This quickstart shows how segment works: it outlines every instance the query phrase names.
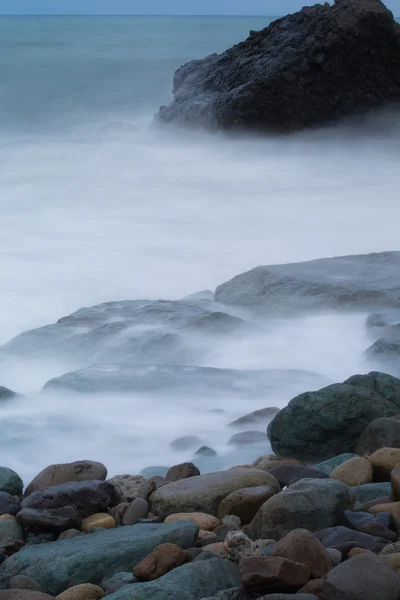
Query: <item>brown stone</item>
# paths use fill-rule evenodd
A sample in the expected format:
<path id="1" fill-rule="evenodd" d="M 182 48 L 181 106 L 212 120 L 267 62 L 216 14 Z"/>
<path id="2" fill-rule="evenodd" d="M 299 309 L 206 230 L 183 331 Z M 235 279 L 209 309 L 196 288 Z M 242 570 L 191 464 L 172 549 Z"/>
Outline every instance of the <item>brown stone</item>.
<path id="1" fill-rule="evenodd" d="M 16 520 L 16 517 L 6 513 L 0 516 L 0 520 Z"/>
<path id="2" fill-rule="evenodd" d="M 397 523 L 400 524 L 400 501 L 398 502 L 393 502 L 386 504 L 379 504 L 372 507 L 367 511 L 374 515 L 380 512 L 386 512 L 391 514 L 394 518 Z"/>
<path id="3" fill-rule="evenodd" d="M 203 551 L 209 552 L 217 557 L 221 557 L 224 553 L 224 543 L 222 542 L 217 542 L 203 547 Z"/>
<path id="4" fill-rule="evenodd" d="M 395 500 L 400 500 L 400 466 L 397 466 L 391 471 L 390 478 L 392 490 L 392 495 Z"/>
<path id="5" fill-rule="evenodd" d="M 339 481 L 344 484 L 350 486 L 356 486 L 371 483 L 373 478 L 373 469 L 371 464 L 368 459 L 360 457 L 353 457 L 336 467 L 330 475 L 330 478 Z"/>
<path id="6" fill-rule="evenodd" d="M 166 543 L 159 546 L 133 569 L 133 573 L 140 581 L 152 581 L 161 577 L 173 569 L 180 566 L 188 561 L 188 554 L 178 546 L 170 543 Z"/>
<path id="7" fill-rule="evenodd" d="M 275 455 L 266 455 L 258 458 L 253 464 L 253 468 L 257 468 L 266 472 L 270 472 L 274 468 L 285 465 L 295 465 L 306 466 L 302 461 L 292 458 L 287 458 L 279 457 Z"/>
<path id="8" fill-rule="evenodd" d="M 40 472 L 31 482 L 27 487 L 24 494 L 25 497 L 36 491 L 61 484 L 74 481 L 105 480 L 107 475 L 107 469 L 103 464 L 92 461 L 77 461 L 77 462 L 62 464 L 54 464 L 47 467 Z"/>
<path id="9" fill-rule="evenodd" d="M 113 507 L 109 510 L 109 514 L 113 517 L 117 525 L 118 526 L 122 524 L 125 513 L 127 510 L 131 505 L 132 504 L 128 502 L 124 502 L 117 505 L 117 506 Z"/>
<path id="10" fill-rule="evenodd" d="M 275 584 L 293 589 L 297 589 L 303 586 L 309 581 L 311 574 L 309 567 L 303 564 L 285 558 L 273 556 L 254 556 L 243 558 L 239 563 L 242 585 L 245 590 L 252 591 L 262 591 L 272 585 Z"/>
<path id="11" fill-rule="evenodd" d="M 116 528 L 116 523 L 114 519 L 111 515 L 104 513 L 99 513 L 86 518 L 82 522 L 81 531 L 86 533 L 91 531 L 94 529 L 99 527 L 107 529 Z"/>
<path id="12" fill-rule="evenodd" d="M 400 464 L 400 448 L 381 448 L 372 453 L 368 458 L 373 467 L 375 477 L 384 481 L 389 481 L 390 477 L 391 471 Z"/>
<path id="13" fill-rule="evenodd" d="M 310 594 L 315 596 L 321 600 L 325 600 L 324 595 L 323 587 L 324 583 L 324 579 L 315 579 L 306 583 L 306 585 L 299 590 L 299 593 L 306 594 Z"/>
<path id="14" fill-rule="evenodd" d="M 239 517 L 243 525 L 248 524 L 252 521 L 261 506 L 276 493 L 276 487 L 262 486 L 258 486 L 258 487 L 246 488 L 235 491 L 228 495 L 220 504 L 218 510 L 218 517 L 221 519 L 228 515 L 234 515 Z"/>
<path id="15" fill-rule="evenodd" d="M 192 513 L 178 513 L 170 515 L 165 519 L 165 523 L 180 521 L 190 521 L 200 527 L 200 529 L 207 531 L 211 531 L 220 525 L 221 525 L 221 521 L 218 518 L 208 514 L 197 512 Z"/>
<path id="16" fill-rule="evenodd" d="M 197 545 L 206 545 L 211 544 L 217 541 L 218 539 L 217 535 L 209 531 L 204 530 L 200 530 L 198 534 L 197 541 Z"/>
<path id="17" fill-rule="evenodd" d="M 382 559 L 389 568 L 398 573 L 400 573 L 400 553 L 391 553 L 393 554 L 388 554 L 384 555 L 381 557 Z"/>
<path id="18" fill-rule="evenodd" d="M 332 562 L 325 548 L 317 537 L 306 529 L 295 529 L 279 541 L 277 543 L 269 555 L 288 559 L 294 562 L 304 564 L 310 569 L 311 575 L 315 579 L 323 577 L 332 567 Z"/>
<path id="19" fill-rule="evenodd" d="M 351 549 L 348 554 L 348 558 L 352 558 L 354 556 L 358 554 L 361 554 L 369 551 L 362 548 L 356 547 L 352 549 Z"/>
<path id="20" fill-rule="evenodd" d="M 182 463 L 183 464 L 176 465 L 170 468 L 165 477 L 166 481 L 170 482 L 185 479 L 196 476 L 201 475 L 199 470 L 192 462 Z"/>
<path id="21" fill-rule="evenodd" d="M 82 584 L 74 586 L 63 592 L 56 597 L 56 600 L 100 600 L 106 595 L 103 589 L 95 585 L 87 583 L 89 584 Z"/>

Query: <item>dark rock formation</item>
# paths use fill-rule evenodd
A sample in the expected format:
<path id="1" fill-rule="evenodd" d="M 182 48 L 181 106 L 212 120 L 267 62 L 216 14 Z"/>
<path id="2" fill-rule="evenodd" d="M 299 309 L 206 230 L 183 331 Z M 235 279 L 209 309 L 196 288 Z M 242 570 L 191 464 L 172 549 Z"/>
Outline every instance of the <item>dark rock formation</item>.
<path id="1" fill-rule="evenodd" d="M 348 115 L 363 114 L 370 110 L 397 103 L 400 99 L 400 27 L 380 0 L 336 0 L 333 7 L 327 3 L 304 8 L 298 13 L 281 18 L 259 32 L 251 31 L 248 39 L 219 55 L 214 54 L 202 60 L 195 60 L 183 66 L 175 73 L 173 91 L 175 98 L 169 106 L 162 107 L 156 119 L 160 122 L 227 130 L 244 128 L 249 130 L 266 131 L 271 130 L 288 132 L 330 123 Z"/>

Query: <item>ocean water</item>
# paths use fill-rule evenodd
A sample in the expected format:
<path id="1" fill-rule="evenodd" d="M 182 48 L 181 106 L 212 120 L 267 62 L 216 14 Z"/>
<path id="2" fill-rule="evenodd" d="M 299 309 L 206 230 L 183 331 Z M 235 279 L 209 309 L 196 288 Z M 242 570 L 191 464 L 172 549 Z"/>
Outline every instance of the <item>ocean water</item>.
<path id="1" fill-rule="evenodd" d="M 306 260 L 320 257 L 398 249 L 398 215 L 400 122 L 397 114 L 376 115 L 361 126 L 342 126 L 284 138 L 213 135 L 171 130 L 162 132 L 150 126 L 159 106 L 170 101 L 173 71 L 186 61 L 220 51 L 244 38 L 250 30 L 268 25 L 269 18 L 48 17 L 0 18 L 0 282 L 0 344 L 24 331 L 52 323 L 82 307 L 119 299 L 177 299 L 199 290 L 210 289 L 237 274 L 258 265 Z M 291 398 L 284 394 L 235 401 L 210 395 L 205 402 L 190 396 L 181 401 L 162 394 L 152 400 L 112 396 L 43 396 L 38 392 L 48 380 L 69 370 L 56 355 L 53 362 L 39 346 L 36 361 L 18 359 L 0 368 L 0 383 L 26 395 L 24 399 L 3 407 L 0 416 L 2 463 L 15 468 L 27 479 L 50 462 L 89 458 L 105 461 L 111 473 L 137 471 L 152 464 L 169 464 L 191 457 L 172 451 L 169 444 L 178 435 L 196 435 L 219 451 L 223 465 L 246 462 L 248 455 L 228 451 L 226 443 L 232 433 L 225 425 L 250 410 L 276 404 L 282 406 Z M 278 322 L 264 328 L 262 336 L 249 333 L 236 343 L 210 341 L 198 365 L 234 369 L 308 369 L 334 382 L 366 369 L 363 354 L 369 343 L 364 330 L 364 316 L 327 315 Z M 251 452 L 268 453 L 268 444 Z"/>

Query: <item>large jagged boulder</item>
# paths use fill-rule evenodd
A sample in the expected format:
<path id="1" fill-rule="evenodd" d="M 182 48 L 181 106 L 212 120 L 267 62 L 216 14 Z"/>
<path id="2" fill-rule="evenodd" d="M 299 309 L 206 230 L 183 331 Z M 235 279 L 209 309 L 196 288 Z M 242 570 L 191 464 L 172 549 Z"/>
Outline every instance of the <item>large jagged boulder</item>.
<path id="1" fill-rule="evenodd" d="M 375 309 L 388 306 L 400 306 L 400 252 L 385 252 L 365 255 L 346 256 L 313 260 L 306 262 L 280 265 L 260 266 L 239 275 L 219 286 L 216 291 L 216 297 L 219 302 L 226 304 L 248 306 L 281 313 L 322 310 L 359 309 Z"/>
<path id="2" fill-rule="evenodd" d="M 400 380 L 384 373 L 372 372 L 367 375 L 355 375 L 341 384 L 335 384 L 314 392 L 303 393 L 289 402 L 288 406 L 279 412 L 268 427 L 268 434 L 273 451 L 280 456 L 295 456 L 308 459 L 317 459 L 334 456 L 348 452 L 354 452 L 359 438 L 365 427 L 375 419 L 382 416 L 392 416 L 400 412 Z"/>
<path id="3" fill-rule="evenodd" d="M 160 122 L 227 130 L 235 129 L 294 131 L 335 121 L 345 116 L 363 113 L 400 100 L 400 26 L 395 22 L 392 14 L 380 0 L 335 0 L 333 7 L 326 3 L 304 8 L 298 13 L 279 19 L 261 31 L 251 31 L 248 39 L 219 55 L 214 54 L 202 60 L 192 61 L 178 69 L 174 77 L 174 101 L 168 106 L 162 107 L 156 119 Z"/>

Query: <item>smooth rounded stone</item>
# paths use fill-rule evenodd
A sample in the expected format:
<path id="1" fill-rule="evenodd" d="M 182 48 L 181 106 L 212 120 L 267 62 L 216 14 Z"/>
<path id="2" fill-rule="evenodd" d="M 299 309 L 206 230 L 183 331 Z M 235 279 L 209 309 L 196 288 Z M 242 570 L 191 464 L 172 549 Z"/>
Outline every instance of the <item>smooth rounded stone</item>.
<path id="1" fill-rule="evenodd" d="M 199 527 L 200 529 L 208 531 L 212 531 L 221 524 L 221 520 L 212 515 L 207 514 L 198 512 L 194 512 L 190 513 L 175 513 L 166 517 L 165 522 L 168 523 L 179 521 L 190 521 Z"/>
<path id="2" fill-rule="evenodd" d="M 169 467 L 163 466 L 151 466 L 143 469 L 140 473 L 140 475 L 148 479 L 156 476 L 165 477 L 169 469 Z"/>
<path id="3" fill-rule="evenodd" d="M 383 554 L 382 559 L 389 568 L 398 573 L 400 573 L 400 553 L 393 553 L 391 554 L 384 555 Z"/>
<path id="4" fill-rule="evenodd" d="M 396 502 L 392 502 L 387 504 L 379 504 L 372 507 L 367 511 L 374 515 L 378 513 L 383 512 L 390 513 L 393 517 L 398 525 L 400 525 L 400 501 Z"/>
<path id="5" fill-rule="evenodd" d="M 187 462 L 171 467 L 168 471 L 165 477 L 166 481 L 169 482 L 177 481 L 188 478 L 200 475 L 199 469 L 191 462 Z"/>
<path id="6" fill-rule="evenodd" d="M 228 515 L 235 515 L 240 518 L 242 524 L 246 524 L 250 523 L 262 505 L 270 498 L 277 493 L 276 486 L 272 487 L 266 486 L 257 486 L 259 487 L 254 487 L 237 490 L 228 495 L 220 504 L 218 508 L 218 517 L 221 519 Z"/>
<path id="7" fill-rule="evenodd" d="M 10 590 L 0 590 L 0 600 L 53 600 L 53 596 L 40 592 L 31 590 L 17 589 Z"/>
<path id="8" fill-rule="evenodd" d="M 239 468 L 207 474 L 171 483 L 155 491 L 151 496 L 149 500 L 152 512 L 156 514 L 179 512 L 202 512 L 213 515 L 217 514 L 219 505 L 224 498 L 234 491 L 247 487 L 264 486 L 276 487 L 277 492 L 280 488 L 278 482 L 269 474 L 257 469 L 244 469 Z"/>
<path id="9" fill-rule="evenodd" d="M 206 546 L 203 546 L 203 551 L 206 552 L 210 553 L 216 557 L 221 558 L 223 557 L 224 549 L 222 540 L 221 542 L 218 542 L 210 544 Z"/>
<path id="10" fill-rule="evenodd" d="M 122 519 L 122 525 L 133 525 L 137 523 L 138 519 L 146 518 L 149 512 L 149 506 L 146 500 L 142 498 L 136 498 L 128 507 L 124 512 Z"/>
<path id="11" fill-rule="evenodd" d="M 333 567 L 334 567 L 341 563 L 343 558 L 342 553 L 338 550 L 334 548 L 330 547 L 329 546 L 326 550 L 328 554 L 331 561 Z"/>
<path id="12" fill-rule="evenodd" d="M 0 515 L 10 515 L 15 516 L 19 512 L 21 508 L 21 504 L 19 498 L 10 494 L 6 492 L 0 492 Z"/>
<path id="13" fill-rule="evenodd" d="M 328 475 L 316 469 L 299 465 L 282 465 L 271 470 L 270 474 L 274 476 L 279 482 L 282 488 L 292 484 L 302 479 L 309 478 L 318 479 L 316 478 L 323 479 L 328 478 Z"/>
<path id="14" fill-rule="evenodd" d="M 0 492 L 6 492 L 13 496 L 21 496 L 23 489 L 23 482 L 19 475 L 14 471 L 6 467 L 0 467 Z"/>
<path id="15" fill-rule="evenodd" d="M 108 514 L 104 513 L 97 513 L 86 518 L 82 521 L 81 528 L 81 532 L 87 533 L 92 531 L 97 528 L 111 529 L 116 527 L 116 522 L 112 516 Z"/>
<path id="16" fill-rule="evenodd" d="M 234 428 L 241 429 L 247 426 L 251 425 L 255 425 L 266 426 L 271 419 L 281 410 L 275 407 L 268 407 L 250 413 L 230 423 L 228 426 Z"/>
<path id="17" fill-rule="evenodd" d="M 371 421 L 361 433 L 358 440 L 355 448 L 357 453 L 362 455 L 371 454 L 377 450 L 384 447 L 396 448 L 400 448 L 400 421 L 393 417 L 387 416 L 382 416 Z"/>
<path id="18" fill-rule="evenodd" d="M 268 443 L 268 439 L 265 433 L 258 431 L 243 431 L 232 436 L 228 443 L 230 445 L 238 447 L 246 446 L 254 444 L 264 444 Z"/>
<path id="19" fill-rule="evenodd" d="M 122 587 L 135 583 L 137 580 L 133 573 L 127 571 L 118 573 L 108 578 L 101 582 L 100 586 L 104 591 L 108 595 L 114 593 Z"/>
<path id="20" fill-rule="evenodd" d="M 268 556 L 276 556 L 289 559 L 297 563 L 305 564 L 310 570 L 312 578 L 323 578 L 332 567 L 332 563 L 329 555 L 320 540 L 314 535 L 306 529 L 297 529 L 292 531 L 279 541 L 278 541 Z"/>
<path id="21" fill-rule="evenodd" d="M 89 535 L 82 535 L 73 539 L 57 541 L 51 544 L 28 547 L 7 559 L 0 567 L 0 574 L 7 576 L 24 575 L 34 578 L 49 594 L 58 595 L 69 587 L 89 582 L 98 585 L 105 579 L 122 570 L 130 570 L 150 554 L 155 548 L 164 543 L 175 543 L 184 549 L 194 547 L 199 528 L 191 523 L 176 523 L 152 525 L 148 524 L 122 527 L 100 531 Z"/>
<path id="22" fill-rule="evenodd" d="M 217 452 L 213 449 L 209 447 L 205 446 L 202 446 L 196 451 L 194 456 L 211 457 L 215 457 L 217 456 Z"/>
<path id="23" fill-rule="evenodd" d="M 49 509 L 61 508 L 67 506 L 73 506 L 78 510 L 81 517 L 84 518 L 96 513 L 105 511 L 110 507 L 118 504 L 118 496 L 113 485 L 105 481 L 94 481 L 70 482 L 47 488 L 34 492 L 22 500 L 22 508 Z"/>
<path id="24" fill-rule="evenodd" d="M 271 498 L 261 506 L 257 514 L 249 526 L 249 534 L 253 539 L 262 538 L 272 538 L 278 540 L 299 527 L 314 532 L 337 525 L 343 519 L 344 511 L 349 508 L 353 501 L 350 489 L 340 482 L 330 479 L 302 479 Z"/>
<path id="25" fill-rule="evenodd" d="M 374 483 L 366 484 L 358 486 L 354 486 L 351 490 L 354 496 L 355 500 L 363 504 L 367 502 L 372 501 L 378 498 L 391 495 L 391 486 L 389 482 L 383 482 L 381 483 Z"/>
<path id="26" fill-rule="evenodd" d="M 105 595 L 104 590 L 98 586 L 88 583 L 86 584 L 81 584 L 70 588 L 65 591 L 57 596 L 56 595 L 56 600 L 101 600 Z"/>
<path id="27" fill-rule="evenodd" d="M 381 448 L 372 453 L 368 458 L 373 467 L 375 477 L 387 482 L 390 478 L 392 470 L 396 468 L 400 463 L 400 448 Z"/>
<path id="28" fill-rule="evenodd" d="M 122 525 L 124 515 L 127 510 L 131 504 L 130 502 L 123 502 L 109 509 L 109 513 L 114 519 L 117 525 L 117 526 Z"/>
<path id="29" fill-rule="evenodd" d="M 153 581 L 161 577 L 170 571 L 188 562 L 189 558 L 186 552 L 176 545 L 175 544 L 167 543 L 159 546 L 148 556 L 133 569 L 133 573 L 139 581 Z"/>
<path id="30" fill-rule="evenodd" d="M 36 491 L 72 481 L 105 480 L 107 476 L 107 469 L 102 463 L 84 460 L 71 463 L 61 464 L 54 464 L 47 467 L 40 472 L 30 483 L 27 487 L 24 493 L 25 497 Z"/>
<path id="31" fill-rule="evenodd" d="M 352 458 L 359 457 L 359 454 L 349 453 L 344 453 L 335 456 L 331 458 L 319 463 L 314 465 L 312 468 L 323 473 L 329 476 L 333 472 L 335 468 L 346 462 Z"/>
<path id="32" fill-rule="evenodd" d="M 58 531 L 66 530 L 80 527 L 82 520 L 78 511 L 74 506 L 65 506 L 64 507 L 53 509 L 45 509 L 23 508 L 17 515 L 17 520 L 24 526 L 29 526 Z"/>
<path id="33" fill-rule="evenodd" d="M 356 555 L 368 552 L 370 551 L 364 549 L 360 547 L 354 547 L 348 554 L 348 558 L 351 558 Z"/>
<path id="34" fill-rule="evenodd" d="M 347 543 L 358 545 L 358 546 L 376 553 L 379 553 L 387 543 L 387 541 L 378 537 L 372 536 L 368 534 L 356 531 L 343 526 L 336 526 L 319 531 L 315 533 L 316 536 L 326 548 L 333 547 L 337 548 L 341 545 Z"/>
<path id="35" fill-rule="evenodd" d="M 341 482 L 344 484 L 352 487 L 367 484 L 372 482 L 373 474 L 373 469 L 371 464 L 367 459 L 360 457 L 356 457 L 350 459 L 337 467 L 333 471 L 330 475 L 331 478 Z"/>
<path id="36" fill-rule="evenodd" d="M 307 594 L 312 594 L 314 598 L 319 598 L 320 600 L 324 600 L 324 596 L 323 589 L 324 579 L 314 579 L 306 583 L 306 585 L 301 588 L 300 593 Z"/>
<path id="37" fill-rule="evenodd" d="M 360 511 L 356 512 L 349 511 L 345 511 L 345 516 L 346 524 L 351 528 L 364 533 L 385 539 L 389 541 L 396 541 L 398 535 L 388 527 L 393 526 L 393 521 L 392 516 L 388 513 L 379 513 L 375 516 L 367 512 Z"/>
<path id="38" fill-rule="evenodd" d="M 157 475 L 150 478 L 149 477 L 149 481 L 156 487 L 153 489 L 157 489 L 168 483 L 165 478 Z"/>
<path id="39" fill-rule="evenodd" d="M 214 533 L 210 531 L 202 530 L 200 530 L 197 539 L 196 545 L 202 547 L 200 546 L 205 546 L 214 543 L 218 542 L 219 540 L 218 536 Z"/>
<path id="40" fill-rule="evenodd" d="M 400 500 L 400 465 L 392 470 L 390 475 L 391 487 L 392 494 L 394 499 L 396 500 Z"/>
<path id="41" fill-rule="evenodd" d="M 107 598 L 107 600 L 161 600 L 168 598 L 175 600 L 199 600 L 204 597 L 212 597 L 222 591 L 240 587 L 240 575 L 238 565 L 230 561 L 212 557 L 208 560 L 193 561 L 171 571 L 156 581 L 125 586 Z"/>
<path id="42" fill-rule="evenodd" d="M 266 472 L 271 472 L 271 470 L 277 467 L 285 465 L 295 465 L 305 467 L 304 463 L 297 459 L 293 458 L 287 458 L 274 455 L 267 455 L 259 457 L 253 464 L 253 467 L 262 470 Z"/>
<path id="43" fill-rule="evenodd" d="M 385 565 L 383 561 L 377 556 L 370 552 L 366 552 L 355 556 L 337 566 L 327 574 L 324 584 L 324 597 L 328 599 L 331 598 L 351 598 L 367 600 L 398 600 L 400 585 L 400 576 Z"/>
<path id="44" fill-rule="evenodd" d="M 310 569 L 304 564 L 295 562 L 286 558 L 265 556 L 252 556 L 242 558 L 239 564 L 242 585 L 245 590 L 250 592 L 254 591 L 258 593 L 268 589 L 272 585 L 277 585 L 296 590 L 300 588 L 308 582 L 311 576 Z"/>
<path id="45" fill-rule="evenodd" d="M 179 451 L 183 451 L 192 450 L 197 447 L 201 446 L 203 442 L 199 437 L 195 436 L 183 436 L 178 438 L 171 442 L 170 447 L 174 450 Z"/>
<path id="46" fill-rule="evenodd" d="M 58 538 L 58 540 L 68 539 L 72 539 L 75 537 L 82 535 L 82 532 L 76 529 L 69 529 L 63 532 L 62 532 Z"/>
<path id="47" fill-rule="evenodd" d="M 392 542 L 396 541 L 398 537 L 397 533 L 387 528 L 379 522 L 375 521 L 371 521 L 364 524 L 360 530 L 361 531 L 370 535 L 376 536 L 386 540 L 387 541 Z"/>
<path id="48" fill-rule="evenodd" d="M 45 592 L 38 582 L 31 578 L 21 575 L 17 575 L 10 578 L 8 582 L 8 589 L 20 589 L 35 591 L 43 593 Z"/>
<path id="49" fill-rule="evenodd" d="M 140 475 L 136 476 L 126 474 L 124 475 L 117 475 L 107 481 L 112 484 L 120 498 L 120 502 L 130 502 L 137 498 L 142 498 L 146 500 L 150 494 L 154 491 L 155 487 L 154 482 L 150 481 L 143 476 Z"/>
<path id="50" fill-rule="evenodd" d="M 3 548 L 6 542 L 13 542 L 16 540 L 25 540 L 25 533 L 23 528 L 21 524 L 15 519 L 8 519 L 0 521 L 0 548 Z"/>
<path id="51" fill-rule="evenodd" d="M 223 556 L 235 562 L 239 563 L 242 558 L 252 556 L 262 556 L 263 554 L 259 546 L 254 542 L 242 531 L 235 531 L 227 534 L 226 538 L 223 544 Z"/>

